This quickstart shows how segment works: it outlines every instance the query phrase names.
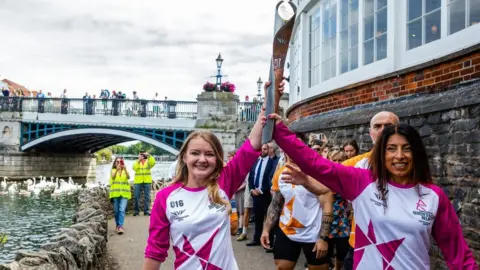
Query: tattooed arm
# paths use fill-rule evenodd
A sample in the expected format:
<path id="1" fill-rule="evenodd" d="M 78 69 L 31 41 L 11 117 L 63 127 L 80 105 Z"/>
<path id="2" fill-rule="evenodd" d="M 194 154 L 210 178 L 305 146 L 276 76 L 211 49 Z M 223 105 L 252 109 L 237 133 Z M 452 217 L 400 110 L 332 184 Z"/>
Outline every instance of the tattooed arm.
<path id="1" fill-rule="evenodd" d="M 331 225 L 333 221 L 333 193 L 329 192 L 319 197 L 320 201 L 323 210 L 322 219 L 322 224 L 320 232 L 320 238 L 324 238 L 329 236 L 331 231 Z"/>
<path id="2" fill-rule="evenodd" d="M 284 198 L 280 192 L 275 192 L 274 190 L 272 200 L 268 208 L 266 220 L 264 224 L 263 230 L 260 241 L 263 247 L 268 249 L 271 248 L 270 245 L 269 237 L 271 229 L 279 222 L 279 218 L 284 204 Z"/>
<path id="3" fill-rule="evenodd" d="M 274 192 L 271 203 L 270 204 L 267 211 L 266 220 L 263 229 L 269 232 L 279 220 L 280 215 L 284 204 L 284 199 L 283 195 L 279 192 Z"/>
<path id="4" fill-rule="evenodd" d="M 319 239 L 316 243 L 313 251 L 316 252 L 316 258 L 321 258 L 327 255 L 328 249 L 328 243 L 326 242 L 331 232 L 331 225 L 333 221 L 333 193 L 329 192 L 318 197 L 322 208 L 322 221 L 321 228 L 319 234 Z"/>

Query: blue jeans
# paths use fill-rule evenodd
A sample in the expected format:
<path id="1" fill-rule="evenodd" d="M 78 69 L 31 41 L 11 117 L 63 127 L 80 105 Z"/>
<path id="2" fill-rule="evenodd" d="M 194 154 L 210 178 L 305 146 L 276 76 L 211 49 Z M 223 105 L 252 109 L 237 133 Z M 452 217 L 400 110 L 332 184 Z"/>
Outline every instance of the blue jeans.
<path id="1" fill-rule="evenodd" d="M 142 184 L 134 184 L 134 194 L 135 198 L 134 209 L 134 213 L 137 214 L 139 213 L 139 205 L 141 192 L 143 189 L 144 195 L 144 214 L 149 214 L 150 196 L 150 194 L 151 184 L 144 183 Z"/>
<path id="2" fill-rule="evenodd" d="M 117 228 L 118 226 L 122 226 L 123 227 L 125 215 L 128 199 L 126 198 L 120 197 L 116 197 L 118 198 L 113 198 L 114 211 L 114 215 Z"/>

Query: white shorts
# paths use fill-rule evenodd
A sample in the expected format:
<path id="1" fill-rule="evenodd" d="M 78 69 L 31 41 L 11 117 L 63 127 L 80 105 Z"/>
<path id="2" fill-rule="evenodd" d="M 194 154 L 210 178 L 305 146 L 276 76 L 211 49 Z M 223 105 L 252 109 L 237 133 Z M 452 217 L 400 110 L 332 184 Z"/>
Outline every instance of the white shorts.
<path id="1" fill-rule="evenodd" d="M 244 194 L 244 207 L 247 208 L 253 208 L 253 201 L 250 190 L 249 189 L 248 180 L 247 182 Z"/>

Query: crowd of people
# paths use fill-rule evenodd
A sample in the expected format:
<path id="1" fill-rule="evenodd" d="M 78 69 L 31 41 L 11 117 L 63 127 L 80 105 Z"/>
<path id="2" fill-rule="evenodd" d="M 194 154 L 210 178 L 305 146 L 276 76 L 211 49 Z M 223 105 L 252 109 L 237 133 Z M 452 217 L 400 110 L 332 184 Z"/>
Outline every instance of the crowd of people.
<path id="1" fill-rule="evenodd" d="M 238 269 L 235 259 L 230 234 L 231 199 L 236 197 L 236 206 L 239 213 L 239 241 L 245 240 L 249 214 L 255 216 L 255 236 L 247 246 L 263 245 L 267 252 L 273 252 L 275 269 L 294 269 L 301 251 L 305 254 L 308 269 L 329 269 L 331 262 L 334 269 L 430 269 L 430 235 L 434 239 L 451 269 L 479 269 L 463 236 L 459 220 L 448 198 L 439 187 L 433 184 L 425 148 L 417 131 L 412 127 L 399 123 L 398 117 L 390 112 L 379 112 L 371 119 L 370 133 L 374 146 L 371 151 L 361 154 L 356 143 L 352 139 L 340 147 L 330 145 L 323 136 L 314 136 L 308 141 L 300 134 L 291 133 L 277 114 L 265 116 L 264 107 L 244 144 L 234 153 L 229 153 L 229 161 L 225 163 L 222 145 L 213 133 L 206 131 L 195 131 L 185 140 L 178 157 L 175 177 L 172 184 L 158 192 L 153 206 L 143 269 L 159 269 L 172 244 L 175 256 L 174 269 Z M 275 144 L 261 144 L 261 133 L 267 117 L 276 123 L 273 139 L 281 150 L 280 154 L 275 153 Z M 284 90 L 282 82 L 279 95 Z"/>
<path id="2" fill-rule="evenodd" d="M 2 87 L 0 92 L 0 96 L 7 97 L 25 97 L 48 98 L 59 98 L 63 99 L 72 98 L 68 94 L 67 88 L 66 90 L 65 88 L 59 96 L 54 96 L 51 92 L 43 93 L 43 90 L 35 91 L 24 91 L 20 88 L 12 90 L 6 87 Z M 111 92 L 107 89 L 101 89 L 99 95 L 94 94 L 92 95 L 87 92 L 82 96 L 82 99 L 126 99 L 139 100 L 140 98 L 137 91 L 132 91 L 132 98 L 128 97 L 124 92 L 120 91 L 112 90 Z M 154 100 L 161 100 L 157 91 L 152 97 L 146 97 L 143 99 Z M 169 99 L 165 95 L 164 100 Z"/>

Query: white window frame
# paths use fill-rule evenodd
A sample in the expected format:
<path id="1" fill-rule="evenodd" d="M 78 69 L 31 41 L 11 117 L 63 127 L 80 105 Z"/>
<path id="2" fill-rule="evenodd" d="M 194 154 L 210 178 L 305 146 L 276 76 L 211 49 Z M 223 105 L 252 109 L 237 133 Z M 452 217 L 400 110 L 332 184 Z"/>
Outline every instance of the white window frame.
<path id="1" fill-rule="evenodd" d="M 321 19 L 320 19 L 316 29 L 312 29 L 315 15 L 318 11 L 320 18 L 321 12 L 320 7 L 315 7 L 312 11 L 308 16 L 308 86 L 311 87 L 316 85 L 320 83 L 321 74 L 320 70 L 321 70 L 320 66 L 321 40 L 319 35 L 321 34 Z M 312 48 L 312 37 L 315 41 L 314 33 L 316 31 L 318 36 L 316 40 L 318 40 L 318 44 L 314 44 L 315 48 Z M 316 65 L 312 62 L 315 58 Z"/>
<path id="2" fill-rule="evenodd" d="M 363 31 L 362 44 L 362 50 L 363 60 L 362 64 L 365 66 L 376 62 L 388 58 L 388 23 L 389 19 L 388 12 L 389 0 L 386 5 L 380 9 L 377 9 L 378 4 L 378 0 L 374 0 L 373 13 L 367 14 L 366 15 L 364 7 L 363 10 L 363 22 L 362 26 L 365 30 L 365 22 L 367 18 L 373 15 L 374 20 L 373 21 L 374 28 L 373 35 L 369 40 L 365 40 L 365 31 Z M 380 35 L 376 35 L 377 29 L 378 24 L 377 23 L 378 13 L 385 9 L 387 9 L 386 14 L 387 12 L 386 25 L 386 31 Z M 387 54 L 383 59 L 378 59 L 377 40 L 386 35 L 387 39 Z M 366 63 L 365 50 L 365 44 L 371 41 L 373 38 L 373 61 L 370 63 Z M 365 7 L 365 1 L 363 0 L 363 6 Z"/>
<path id="3" fill-rule="evenodd" d="M 293 48 L 292 53 L 293 51 L 293 64 L 290 75 L 291 74 L 293 78 L 293 88 L 294 92 L 293 91 L 291 91 L 292 95 L 295 92 L 298 97 L 301 94 L 298 90 L 300 86 L 301 82 L 301 73 L 300 75 L 301 67 L 302 52 L 301 47 L 301 25 L 299 25 L 296 32 L 294 37 Z"/>
<path id="4" fill-rule="evenodd" d="M 409 50 L 417 48 L 434 41 L 441 39 L 441 28 L 443 27 L 442 22 L 442 5 L 441 2 L 439 7 L 425 14 L 426 10 L 426 1 L 428 0 L 414 0 L 417 1 L 422 1 L 422 8 L 421 15 L 418 17 L 409 21 L 409 1 L 407 0 L 406 3 L 407 7 L 406 18 L 406 34 L 407 32 L 406 38 L 407 50 Z M 425 18 L 429 15 L 434 14 L 432 13 L 439 12 L 440 14 L 440 20 L 439 24 L 440 28 L 438 31 L 439 31 L 440 36 L 438 39 L 428 42 L 426 42 L 425 20 Z M 409 39 L 409 34 L 408 32 L 409 26 L 412 22 L 416 22 L 418 21 L 421 20 L 421 30 L 422 40 L 420 45 L 412 48 L 410 48 Z"/>
<path id="5" fill-rule="evenodd" d="M 338 17 L 339 6 L 337 0 L 325 0 L 322 4 L 322 14 L 324 14 L 324 10 L 326 5 L 328 5 L 330 10 L 328 18 L 321 18 L 321 28 L 320 26 L 322 36 L 321 47 L 321 75 L 322 81 L 326 81 L 337 76 L 337 61 L 338 57 L 337 53 L 338 37 L 338 23 L 337 25 Z M 329 34 L 331 29 L 331 24 L 333 20 L 333 15 L 335 15 L 335 28 L 333 32 L 333 37 L 329 38 L 324 36 L 323 25 L 324 23 L 328 23 Z M 332 55 L 332 51 L 329 52 L 328 58 L 324 58 L 323 50 L 326 43 L 329 47 L 330 50 L 331 48 L 330 44 L 335 39 L 335 48 Z M 329 63 L 329 69 L 330 71 L 329 76 L 324 76 L 324 63 L 328 61 Z M 336 6 L 334 12 L 331 11 L 332 3 Z M 332 62 L 336 63 L 335 64 L 335 68 L 332 69 Z"/>
<path id="6" fill-rule="evenodd" d="M 359 39 L 360 33 L 360 4 L 363 3 L 363 0 L 348 0 L 347 12 L 348 22 L 346 28 L 343 28 L 342 22 L 341 18 L 339 19 L 340 23 L 338 39 L 340 44 L 339 64 L 339 69 L 340 75 L 356 69 L 360 66 L 359 53 L 360 43 Z M 352 1 L 357 1 L 358 11 L 357 15 L 356 22 L 352 24 L 351 16 L 352 8 L 351 10 Z M 351 32 L 352 26 L 356 25 L 357 31 L 357 44 L 352 47 Z M 357 67 L 353 68 L 351 67 L 352 61 L 350 52 L 357 49 Z M 342 33 L 345 29 L 347 33 L 347 49 L 343 51 L 341 50 L 342 46 Z M 342 72 L 342 56 L 346 52 L 348 61 L 348 67 L 346 71 Z M 343 0 L 340 4 L 339 15 L 341 17 L 342 15 L 342 10 L 346 7 L 343 7 Z"/>
<path id="7" fill-rule="evenodd" d="M 464 27 L 460 30 L 456 31 L 458 32 L 451 33 L 450 24 L 451 17 L 450 8 L 451 5 L 456 2 L 460 1 L 462 0 L 444 0 L 447 1 L 447 15 L 448 13 L 447 20 L 447 26 L 446 24 L 447 30 L 447 34 L 450 35 L 457 33 L 466 29 L 474 25 L 470 25 L 470 16 L 471 8 L 470 10 L 471 2 L 474 0 L 465 0 L 465 14 Z"/>

